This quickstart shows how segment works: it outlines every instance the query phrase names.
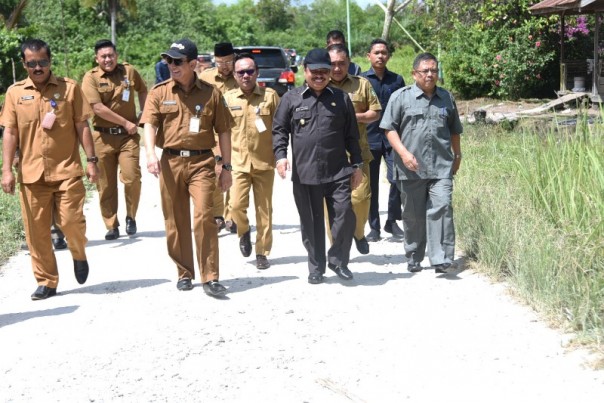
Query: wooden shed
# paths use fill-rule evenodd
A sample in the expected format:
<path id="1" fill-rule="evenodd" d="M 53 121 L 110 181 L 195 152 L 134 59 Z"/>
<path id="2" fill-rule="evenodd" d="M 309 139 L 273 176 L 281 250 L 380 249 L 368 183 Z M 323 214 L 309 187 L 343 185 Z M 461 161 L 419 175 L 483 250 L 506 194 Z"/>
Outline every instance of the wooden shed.
<path id="1" fill-rule="evenodd" d="M 556 14 L 560 15 L 561 31 L 560 88 L 560 93 L 564 94 L 570 91 L 590 93 L 592 101 L 601 103 L 604 98 L 604 70 L 598 52 L 598 48 L 600 29 L 600 17 L 604 9 L 604 0 L 544 0 L 530 7 L 531 13 L 535 15 L 551 15 Z M 565 16 L 572 15 L 584 15 L 586 14 L 595 14 L 596 27 L 594 29 L 594 50 L 592 59 L 578 60 L 572 60 L 566 59 L 564 50 L 565 28 Z"/>

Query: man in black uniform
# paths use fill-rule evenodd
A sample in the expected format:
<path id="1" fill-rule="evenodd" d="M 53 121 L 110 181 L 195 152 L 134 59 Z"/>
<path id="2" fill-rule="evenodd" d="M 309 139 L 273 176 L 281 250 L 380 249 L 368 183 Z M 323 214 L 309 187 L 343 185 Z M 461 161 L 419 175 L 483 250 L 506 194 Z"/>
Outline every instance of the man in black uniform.
<path id="1" fill-rule="evenodd" d="M 290 168 L 287 153 L 291 132 L 292 146 L 292 175 L 294 199 L 300 216 L 303 243 L 308 253 L 309 283 L 318 284 L 322 282 L 326 264 L 342 279 L 350 280 L 354 277 L 347 267 L 356 221 L 351 202 L 351 190 L 360 184 L 362 177 L 362 160 L 357 122 L 353 105 L 348 95 L 339 89 L 328 87 L 332 62 L 326 49 L 313 49 L 307 54 L 304 64 L 305 85 L 285 93 L 278 107 L 273 122 L 273 147 L 278 173 L 283 179 Z M 327 207 L 333 242 L 326 259 L 325 249 L 324 203 Z"/>

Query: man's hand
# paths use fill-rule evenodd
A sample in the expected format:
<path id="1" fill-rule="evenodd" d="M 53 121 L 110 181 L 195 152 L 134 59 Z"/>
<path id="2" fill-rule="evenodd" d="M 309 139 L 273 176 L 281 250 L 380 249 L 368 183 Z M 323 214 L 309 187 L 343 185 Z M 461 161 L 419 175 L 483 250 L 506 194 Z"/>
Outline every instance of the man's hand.
<path id="1" fill-rule="evenodd" d="M 152 174 L 157 178 L 160 174 L 161 170 L 160 164 L 155 152 L 152 152 L 147 155 L 147 166 L 148 172 Z"/>
<path id="2" fill-rule="evenodd" d="M 357 188 L 361 183 L 363 178 L 363 174 L 362 169 L 359 168 L 355 168 L 351 177 L 351 187 L 353 190 Z"/>
<path id="3" fill-rule="evenodd" d="M 138 128 L 139 127 L 135 124 L 129 121 L 128 121 L 126 125 L 124 127 L 127 131 L 129 135 L 133 135 L 137 134 Z"/>
<path id="4" fill-rule="evenodd" d="M 286 175 L 286 171 L 290 171 L 291 169 L 288 160 L 284 158 L 278 161 L 276 166 L 279 176 L 283 179 L 285 179 Z"/>
<path id="5" fill-rule="evenodd" d="M 232 183 L 232 179 L 231 172 L 225 169 L 222 169 L 220 173 L 219 179 L 222 192 L 226 192 L 231 187 Z"/>
<path id="6" fill-rule="evenodd" d="M 12 170 L 8 171 L 8 170 L 4 171 L 3 170 L 1 184 L 3 192 L 10 194 L 14 194 L 15 190 L 15 178 L 13 173 Z"/>
<path id="7" fill-rule="evenodd" d="M 411 171 L 416 172 L 419 170 L 419 165 L 414 155 L 407 151 L 402 152 L 400 156 L 404 165 L 407 169 Z"/>
<path id="8" fill-rule="evenodd" d="M 453 164 L 453 175 L 455 175 L 458 171 L 460 167 L 461 163 L 461 158 L 455 158 Z"/>
<path id="9" fill-rule="evenodd" d="M 91 183 L 96 183 L 98 179 L 98 168 L 96 163 L 92 163 L 88 162 L 87 165 L 86 171 L 86 175 L 88 179 Z"/>

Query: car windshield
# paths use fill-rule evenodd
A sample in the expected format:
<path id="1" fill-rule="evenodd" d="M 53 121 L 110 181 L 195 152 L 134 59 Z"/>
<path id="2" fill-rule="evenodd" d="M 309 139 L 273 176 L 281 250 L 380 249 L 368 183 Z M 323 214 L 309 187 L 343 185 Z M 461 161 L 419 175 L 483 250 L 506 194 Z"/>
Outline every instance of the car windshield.
<path id="1" fill-rule="evenodd" d="M 252 48 L 254 49 L 244 50 L 252 54 L 259 68 L 280 68 L 282 69 L 287 67 L 285 61 L 284 57 L 279 49 L 262 49 Z"/>

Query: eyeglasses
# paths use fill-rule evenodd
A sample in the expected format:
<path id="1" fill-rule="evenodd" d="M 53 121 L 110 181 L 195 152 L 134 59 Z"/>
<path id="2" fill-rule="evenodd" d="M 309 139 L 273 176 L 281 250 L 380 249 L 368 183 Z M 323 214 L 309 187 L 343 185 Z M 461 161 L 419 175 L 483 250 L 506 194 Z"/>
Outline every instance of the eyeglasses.
<path id="1" fill-rule="evenodd" d="M 248 69 L 244 70 L 240 70 L 235 72 L 241 77 L 244 77 L 245 74 L 249 75 L 247 76 L 251 76 L 255 73 L 255 69 Z"/>
<path id="2" fill-rule="evenodd" d="M 221 61 L 219 62 L 215 62 L 216 66 L 229 66 L 233 64 L 235 62 L 233 61 Z"/>
<path id="3" fill-rule="evenodd" d="M 33 60 L 25 62 L 24 63 L 28 68 L 33 69 L 37 67 L 35 66 L 39 66 L 43 68 L 47 67 L 50 65 L 50 61 L 47 59 L 44 59 L 40 60 Z"/>
<path id="4" fill-rule="evenodd" d="M 431 73 L 435 75 L 439 73 L 439 69 L 425 69 L 423 70 L 414 70 L 418 73 L 422 73 L 420 74 L 427 75 L 429 73 Z"/>
<path id="5" fill-rule="evenodd" d="M 186 61 L 183 59 L 175 59 L 171 57 L 167 56 L 163 58 L 165 60 L 167 64 L 173 64 L 176 66 L 180 66 Z"/>
<path id="6" fill-rule="evenodd" d="M 309 69 L 311 73 L 311 74 L 316 75 L 326 75 L 330 73 L 330 69 Z"/>

